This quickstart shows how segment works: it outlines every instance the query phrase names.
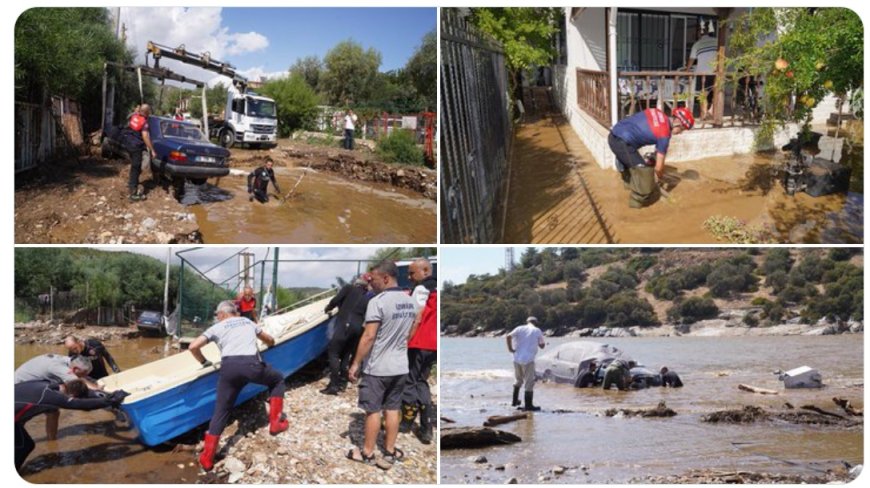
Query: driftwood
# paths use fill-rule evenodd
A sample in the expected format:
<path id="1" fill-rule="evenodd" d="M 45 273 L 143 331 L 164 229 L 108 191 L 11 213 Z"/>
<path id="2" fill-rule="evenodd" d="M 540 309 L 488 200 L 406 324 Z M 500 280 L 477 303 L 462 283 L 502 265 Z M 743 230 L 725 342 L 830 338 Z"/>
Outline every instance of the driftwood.
<path id="1" fill-rule="evenodd" d="M 486 427 L 491 427 L 523 419 L 527 419 L 529 415 L 528 413 L 521 413 L 523 414 L 518 414 L 503 416 L 491 416 L 487 418 L 483 425 Z"/>
<path id="2" fill-rule="evenodd" d="M 452 449 L 477 448 L 521 442 L 521 438 L 511 433 L 487 427 L 479 428 L 472 428 L 461 428 L 441 429 L 440 440 L 441 449 Z"/>
<path id="3" fill-rule="evenodd" d="M 612 417 L 620 413 L 627 417 L 638 416 L 647 418 L 652 417 L 671 417 L 677 415 L 675 411 L 666 406 L 665 402 L 661 401 L 656 407 L 647 409 L 619 409 L 613 408 L 605 411 L 605 416 Z"/>
<path id="4" fill-rule="evenodd" d="M 833 402 L 843 409 L 847 414 L 854 416 L 863 416 L 863 409 L 856 409 L 852 406 L 850 401 L 844 398 L 834 397 Z"/>
<path id="5" fill-rule="evenodd" d="M 766 389 L 744 384 L 739 384 L 737 389 L 754 393 L 772 395 L 778 395 L 779 393 L 778 391 Z"/>
<path id="6" fill-rule="evenodd" d="M 441 415 L 440 419 L 442 422 L 447 423 L 456 423 L 456 421 L 452 419 L 442 416 Z"/>
<path id="7" fill-rule="evenodd" d="M 800 409 L 811 411 L 822 415 L 834 417 L 839 419 L 846 420 L 843 416 L 835 413 L 826 411 L 820 408 L 813 405 L 804 405 Z"/>

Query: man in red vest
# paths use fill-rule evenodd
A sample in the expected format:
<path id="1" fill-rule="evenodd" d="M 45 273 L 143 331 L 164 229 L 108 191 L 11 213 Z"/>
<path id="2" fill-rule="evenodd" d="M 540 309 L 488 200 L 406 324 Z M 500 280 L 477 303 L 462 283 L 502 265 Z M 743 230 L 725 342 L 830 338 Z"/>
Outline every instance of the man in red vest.
<path id="1" fill-rule="evenodd" d="M 421 305 L 410 333 L 408 347 L 409 372 L 402 399 L 403 407 L 400 431 L 410 432 L 416 415 L 419 410 L 420 423 L 419 438 L 425 445 L 432 442 L 433 431 L 431 419 L 432 415 L 431 394 L 428 382 L 432 369 L 437 359 L 437 338 L 438 334 L 437 319 L 437 281 L 431 270 L 431 265 L 427 259 L 423 258 L 414 261 L 409 267 L 409 276 L 417 285 L 413 293 L 415 300 Z"/>
<path id="2" fill-rule="evenodd" d="M 134 202 L 144 200 L 145 196 L 138 188 L 143 161 L 150 162 L 155 156 L 155 151 L 150 136 L 149 118 L 152 110 L 148 104 L 143 104 L 130 116 L 127 127 L 123 131 L 122 140 L 124 148 L 128 151 L 131 161 L 131 168 L 128 181 L 129 199 Z"/>
<path id="3" fill-rule="evenodd" d="M 257 303 L 256 298 L 253 293 L 253 289 L 250 287 L 245 287 L 243 293 L 235 302 L 240 315 L 256 323 L 258 323 L 256 309 Z"/>
<path id="4" fill-rule="evenodd" d="M 694 124 L 694 118 L 688 108 L 678 107 L 673 110 L 670 117 L 661 110 L 654 108 L 644 110 L 621 120 L 613 127 L 609 135 L 608 143 L 616 158 L 616 167 L 622 174 L 624 185 L 631 190 L 629 204 L 630 208 L 640 208 L 652 204 L 657 196 L 655 178 L 661 179 L 664 175 L 665 161 L 671 137 L 692 128 Z M 640 147 L 655 144 L 656 154 L 654 160 L 646 160 L 639 152 Z"/>

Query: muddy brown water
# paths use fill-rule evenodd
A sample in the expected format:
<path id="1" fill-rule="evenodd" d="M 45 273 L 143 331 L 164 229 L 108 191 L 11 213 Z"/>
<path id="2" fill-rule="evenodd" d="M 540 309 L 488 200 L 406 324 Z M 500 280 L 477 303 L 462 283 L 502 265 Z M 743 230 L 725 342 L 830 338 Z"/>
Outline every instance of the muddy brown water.
<path id="1" fill-rule="evenodd" d="M 734 217 L 753 227 L 766 230 L 775 241 L 798 243 L 863 243 L 863 186 L 859 181 L 863 175 L 863 146 L 857 145 L 844 154 L 844 163 L 854 168 L 850 193 L 815 197 L 802 193 L 787 197 L 774 176 L 773 167 L 786 155 L 764 153 L 710 158 L 667 165 L 665 178 L 669 196 L 646 208 L 632 209 L 628 207 L 628 194 L 617 171 L 601 169 L 594 161 L 591 154 L 560 115 L 531 120 L 518 129 L 512 162 L 511 179 L 503 242 L 511 243 L 717 243 L 716 237 L 704 228 L 704 221 L 713 216 Z"/>
<path id="2" fill-rule="evenodd" d="M 382 184 L 354 182 L 331 174 L 309 170 L 299 185 L 293 197 L 283 204 L 272 196 L 267 204 L 248 201 L 246 177 L 232 176 L 222 178 L 218 187 L 206 185 L 200 189 L 188 187 L 187 203 L 200 202 L 204 203 L 188 207 L 196 216 L 205 243 L 396 243 L 430 243 L 436 241 L 436 203 L 416 193 Z M 305 168 L 275 168 L 276 176 L 283 191 L 290 192 Z"/>
<path id="3" fill-rule="evenodd" d="M 45 437 L 45 416 L 39 416 L 27 423 L 26 428 L 37 444 L 21 471 L 23 479 L 31 483 L 194 483 L 199 471 L 194 452 L 173 452 L 171 444 L 150 448 L 136 441 L 136 434 L 127 423 L 116 421 L 115 415 L 104 409 L 88 412 L 61 410 L 57 441 L 48 441 Z M 104 342 L 122 370 L 137 366 L 176 352 L 168 347 L 168 343 L 159 338 L 137 338 L 124 340 L 118 339 Z M 15 368 L 36 354 L 63 353 L 63 345 L 25 345 L 15 344 Z"/>
<path id="4" fill-rule="evenodd" d="M 840 412 L 830 399 L 839 395 L 863 407 L 863 336 L 845 335 L 840 336 L 732 337 L 705 338 L 687 337 L 629 338 L 598 340 L 618 346 L 647 367 L 667 365 L 680 375 L 686 386 L 680 389 L 657 388 L 625 392 L 573 388 L 565 384 L 537 384 L 534 402 L 545 409 L 528 420 L 498 426 L 523 438 L 522 443 L 482 449 L 450 450 L 441 452 L 441 481 L 447 483 L 501 483 L 515 476 L 521 483 L 537 483 L 540 476 L 551 476 L 547 483 L 624 483 L 636 477 L 682 474 L 692 469 L 736 470 L 779 473 L 816 474 L 845 462 L 863 464 L 863 429 L 790 424 L 778 421 L 741 425 L 706 424 L 699 419 L 707 412 L 752 405 L 778 410 L 787 401 L 796 406 L 812 404 L 829 411 Z M 488 416 L 514 413 L 509 405 L 513 379 L 512 363 L 503 338 L 442 338 L 440 363 L 441 377 L 441 415 L 457 421 L 456 426 L 480 426 Z M 819 368 L 826 386 L 821 389 L 784 390 L 773 371 L 804 365 Z M 647 419 L 602 416 L 607 408 L 652 408 L 662 401 L 679 414 L 675 417 Z M 781 392 L 772 396 L 752 394 L 736 389 L 741 382 Z M 569 467 L 588 466 L 588 474 L 577 468 L 555 477 L 550 471 L 556 465 Z M 548 348 L 572 339 L 547 339 Z M 474 463 L 475 456 L 486 456 L 488 463 Z M 495 470 L 498 465 L 508 466 L 506 470 Z"/>

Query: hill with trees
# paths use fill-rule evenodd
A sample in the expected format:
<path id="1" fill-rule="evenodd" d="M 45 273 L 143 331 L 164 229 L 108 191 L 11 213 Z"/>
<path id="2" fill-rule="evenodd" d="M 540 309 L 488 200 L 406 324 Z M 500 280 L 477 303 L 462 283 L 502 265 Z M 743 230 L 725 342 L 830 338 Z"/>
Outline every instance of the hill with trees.
<path id="1" fill-rule="evenodd" d="M 677 249 L 527 248 L 514 271 L 499 270 L 497 275 L 471 275 L 464 284 L 445 283 L 442 295 L 441 322 L 443 332 L 452 335 L 499 335 L 522 323 L 531 315 L 539 319 L 541 328 L 550 335 L 576 334 L 581 335 L 631 328 L 646 330 L 670 324 L 680 331 L 699 321 L 736 316 L 744 327 L 768 327 L 790 321 L 813 325 L 823 319 L 834 324 L 863 321 L 863 255 L 861 249 Z"/>
<path id="2" fill-rule="evenodd" d="M 15 322 L 31 320 L 42 311 L 37 297 L 54 289 L 58 297 L 56 309 L 63 307 L 69 311 L 102 307 L 163 310 L 165 263 L 148 256 L 127 252 L 112 252 L 86 248 L 18 248 L 15 252 Z M 235 298 L 237 291 L 224 289 L 187 270 L 183 278 L 184 307 L 207 317 L 216 303 L 222 300 Z M 276 295 L 279 309 L 325 290 L 322 288 L 295 288 L 278 286 Z M 178 294 L 180 265 L 171 265 L 170 269 L 169 292 L 170 310 L 174 308 Z"/>

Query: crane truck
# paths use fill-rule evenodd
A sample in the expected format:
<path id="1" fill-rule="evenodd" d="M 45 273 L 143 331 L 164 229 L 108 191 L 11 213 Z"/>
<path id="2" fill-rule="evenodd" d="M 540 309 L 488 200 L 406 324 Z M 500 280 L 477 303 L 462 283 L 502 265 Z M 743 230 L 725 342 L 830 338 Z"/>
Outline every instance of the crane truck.
<path id="1" fill-rule="evenodd" d="M 155 67 L 159 69 L 159 63 L 162 58 L 174 60 L 228 77 L 232 81 L 227 90 L 227 97 L 223 120 L 215 119 L 210 125 L 205 115 L 203 130 L 212 138 L 216 138 L 223 147 L 230 148 L 236 145 L 270 148 L 277 146 L 277 106 L 273 99 L 259 95 L 249 90 L 249 80 L 237 72 L 236 68 L 227 63 L 212 59 L 209 53 L 196 54 L 187 51 L 183 45 L 172 48 L 149 41 L 147 45 L 147 51 L 154 59 Z"/>

